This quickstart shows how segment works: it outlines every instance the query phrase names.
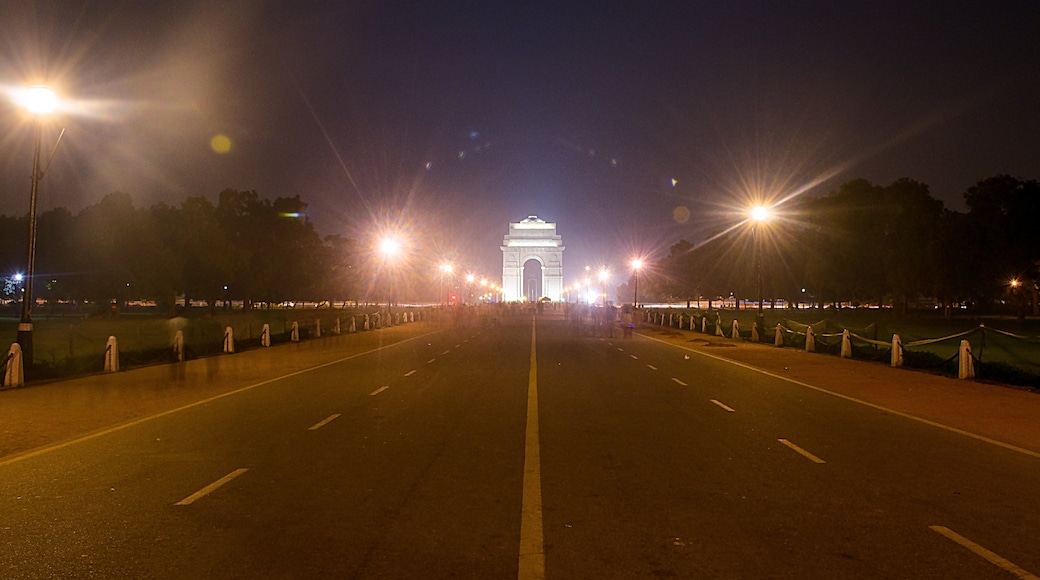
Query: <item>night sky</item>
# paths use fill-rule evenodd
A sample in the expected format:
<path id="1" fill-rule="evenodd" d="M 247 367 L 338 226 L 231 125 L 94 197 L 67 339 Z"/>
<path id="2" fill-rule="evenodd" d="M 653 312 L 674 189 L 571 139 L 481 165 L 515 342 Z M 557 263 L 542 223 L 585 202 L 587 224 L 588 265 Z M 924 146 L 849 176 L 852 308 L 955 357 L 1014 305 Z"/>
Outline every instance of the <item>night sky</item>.
<path id="1" fill-rule="evenodd" d="M 694 242 L 742 218 L 734 212 L 757 194 L 775 200 L 797 192 L 819 196 L 856 177 L 884 185 L 904 176 L 923 181 L 950 209 L 964 211 L 963 191 L 983 178 L 1002 173 L 1040 179 L 1040 10 L 1035 2 L 658 2 L 609 2 L 179 1 L 5 1 L 0 11 L 0 84 L 11 87 L 45 81 L 73 103 L 46 130 L 47 151 L 61 126 L 68 129 L 41 186 L 41 210 L 63 205 L 75 212 L 113 191 L 130 192 L 139 208 L 201 194 L 214 199 L 222 188 L 255 189 L 265 198 L 299 195 L 310 204 L 308 217 L 321 234 L 345 234 L 366 241 L 390 223 L 408 229 L 416 244 L 494 277 L 501 273 L 500 243 L 509 223 L 533 214 L 558 223 L 565 245 L 566 282 L 574 281 L 586 264 L 621 267 L 635 251 L 663 254 L 682 237 Z M 0 214 L 23 215 L 28 207 L 32 135 L 25 115 L 5 98 L 0 108 Z M 210 141 L 219 134 L 228 137 L 231 149 L 219 154 Z"/>

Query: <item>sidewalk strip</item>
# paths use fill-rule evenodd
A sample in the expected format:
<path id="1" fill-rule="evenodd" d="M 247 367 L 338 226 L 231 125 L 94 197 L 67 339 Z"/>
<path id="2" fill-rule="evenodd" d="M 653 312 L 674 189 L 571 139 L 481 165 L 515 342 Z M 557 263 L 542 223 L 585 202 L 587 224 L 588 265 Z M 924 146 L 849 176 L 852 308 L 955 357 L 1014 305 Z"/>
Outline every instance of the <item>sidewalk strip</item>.
<path id="1" fill-rule="evenodd" d="M 778 439 L 779 442 L 800 454 L 805 457 L 818 464 L 822 464 L 826 463 L 825 461 L 785 439 L 780 438 L 782 439 Z"/>
<path id="2" fill-rule="evenodd" d="M 671 380 L 676 383 L 682 386 L 688 386 L 686 383 L 677 378 L 673 377 Z"/>
<path id="3" fill-rule="evenodd" d="M 735 412 L 735 410 L 717 400 L 713 399 L 712 398 L 711 402 L 725 410 L 729 412 Z"/>
<path id="4" fill-rule="evenodd" d="M 518 567 L 518 580 L 540 580 L 545 578 L 545 563 L 540 468 L 537 379 L 535 320 L 532 320 L 531 352 L 528 391 L 524 467 L 522 489 L 521 527 L 520 532 Z"/>
<path id="5" fill-rule="evenodd" d="M 404 377 L 408 377 L 416 373 L 418 371 L 413 369 L 414 370 L 408 371 L 410 372 L 405 373 Z"/>
<path id="6" fill-rule="evenodd" d="M 386 390 L 389 389 L 389 386 L 383 386 L 370 393 L 370 396 L 374 396 L 377 395 Z"/>
<path id="7" fill-rule="evenodd" d="M 341 414 L 334 414 L 307 429 L 311 431 L 316 430 L 326 425 L 337 418 L 341 416 Z"/>
<path id="8" fill-rule="evenodd" d="M 182 506 L 189 505 L 201 498 L 209 494 L 249 470 L 243 467 L 232 472 L 220 479 L 212 483 L 173 505 Z"/>
<path id="9" fill-rule="evenodd" d="M 1023 580 L 1040 580 L 1037 576 L 1032 574 L 993 552 L 970 540 L 943 526 L 929 526 L 930 529 L 942 535 L 995 565 Z"/>

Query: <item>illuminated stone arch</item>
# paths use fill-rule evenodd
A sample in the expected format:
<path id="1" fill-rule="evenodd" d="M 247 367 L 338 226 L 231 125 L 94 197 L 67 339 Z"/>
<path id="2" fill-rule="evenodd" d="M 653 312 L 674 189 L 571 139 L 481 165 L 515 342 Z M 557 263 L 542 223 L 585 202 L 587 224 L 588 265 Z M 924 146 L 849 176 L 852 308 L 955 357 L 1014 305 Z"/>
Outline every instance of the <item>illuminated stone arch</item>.
<path id="1" fill-rule="evenodd" d="M 529 260 L 534 260 L 541 264 L 541 283 L 542 295 L 556 301 L 562 300 L 563 288 L 563 275 L 562 256 L 564 249 L 561 236 L 556 233 L 556 223 L 546 222 L 536 216 L 529 216 L 519 222 L 509 224 L 509 234 L 505 236 L 501 248 L 503 255 L 503 274 L 502 279 L 503 301 L 520 301 L 524 295 L 524 266 Z"/>

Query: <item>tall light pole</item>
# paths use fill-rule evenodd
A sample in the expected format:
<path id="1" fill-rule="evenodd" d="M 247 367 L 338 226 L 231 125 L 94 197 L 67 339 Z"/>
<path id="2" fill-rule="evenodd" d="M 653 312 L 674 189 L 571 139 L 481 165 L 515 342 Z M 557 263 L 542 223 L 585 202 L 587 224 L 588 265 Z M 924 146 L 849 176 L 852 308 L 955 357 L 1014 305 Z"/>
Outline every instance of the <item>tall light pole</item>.
<path id="1" fill-rule="evenodd" d="M 34 148 L 30 198 L 26 270 L 23 289 L 21 318 L 18 327 L 17 341 L 23 353 L 23 364 L 26 369 L 31 369 L 33 365 L 33 327 L 31 317 L 31 305 L 33 301 L 33 287 L 35 263 L 36 225 L 38 184 L 42 176 L 40 161 L 42 134 L 42 116 L 53 112 L 56 102 L 55 93 L 44 85 L 35 85 L 24 93 L 23 104 L 33 116 Z"/>
<path id="2" fill-rule="evenodd" d="M 387 304 L 387 310 L 388 322 L 392 321 L 391 313 L 392 297 L 392 290 L 393 284 L 388 270 L 391 260 L 399 256 L 402 251 L 402 243 L 396 236 L 390 235 L 381 239 L 379 243 L 379 251 L 383 258 L 383 269 L 386 274 L 387 284 L 387 293 L 388 297 Z"/>
<path id="3" fill-rule="evenodd" d="M 607 305 L 606 284 L 609 278 L 609 272 L 605 264 L 601 269 L 599 273 L 599 279 L 601 283 L 601 290 L 603 295 L 604 307 L 608 306 Z"/>
<path id="4" fill-rule="evenodd" d="M 758 305 L 756 317 L 760 338 L 765 336 L 764 311 L 764 291 L 761 254 L 760 247 L 761 243 L 759 229 L 764 226 L 771 216 L 771 211 L 769 207 L 762 205 L 754 206 L 750 211 L 750 216 L 753 223 L 752 236 L 753 249 L 757 273 L 758 289 Z"/>
<path id="5" fill-rule="evenodd" d="M 440 290 L 441 296 L 444 300 L 445 305 L 447 306 L 449 301 L 447 296 L 443 290 L 444 280 L 445 276 L 450 276 L 453 271 L 453 265 L 450 263 L 442 263 L 439 267 L 441 274 L 440 281 L 441 279 L 441 286 Z"/>
<path id="6" fill-rule="evenodd" d="M 632 261 L 632 309 L 640 308 L 640 271 L 643 267 L 643 260 L 637 258 Z"/>

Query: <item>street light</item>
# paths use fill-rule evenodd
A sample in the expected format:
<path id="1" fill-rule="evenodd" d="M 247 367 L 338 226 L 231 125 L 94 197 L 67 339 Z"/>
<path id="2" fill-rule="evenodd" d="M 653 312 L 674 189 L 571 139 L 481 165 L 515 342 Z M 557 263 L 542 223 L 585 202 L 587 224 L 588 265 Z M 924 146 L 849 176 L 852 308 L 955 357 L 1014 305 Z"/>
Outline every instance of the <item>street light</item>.
<path id="1" fill-rule="evenodd" d="M 603 297 L 604 307 L 606 307 L 607 303 L 606 284 L 609 278 L 609 272 L 605 264 L 601 269 L 598 276 L 601 283 L 601 290 Z"/>
<path id="2" fill-rule="evenodd" d="M 25 272 L 21 317 L 18 327 L 17 341 L 23 353 L 23 364 L 26 369 L 31 369 L 33 365 L 33 327 L 31 317 L 31 306 L 33 299 L 33 281 L 35 265 L 36 224 L 38 184 L 42 176 L 40 160 L 42 133 L 42 116 L 52 113 L 57 101 L 54 91 L 43 85 L 35 85 L 24 92 L 19 99 L 21 103 L 33 116 L 34 148 L 30 198 L 26 271 Z"/>
<path id="3" fill-rule="evenodd" d="M 633 309 L 638 308 L 638 275 L 640 270 L 643 266 L 643 261 L 637 258 L 632 260 L 631 265 L 633 269 L 633 284 L 634 288 Z"/>
<path id="4" fill-rule="evenodd" d="M 764 292 L 761 254 L 759 246 L 761 241 L 758 229 L 771 219 L 772 213 L 769 207 L 762 205 L 757 205 L 750 210 L 750 218 L 752 222 L 752 241 L 758 280 L 758 304 L 756 320 L 760 334 L 760 340 L 764 335 L 765 328 L 764 319 Z"/>

